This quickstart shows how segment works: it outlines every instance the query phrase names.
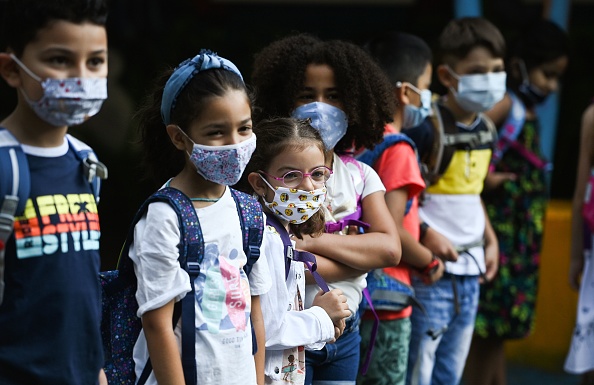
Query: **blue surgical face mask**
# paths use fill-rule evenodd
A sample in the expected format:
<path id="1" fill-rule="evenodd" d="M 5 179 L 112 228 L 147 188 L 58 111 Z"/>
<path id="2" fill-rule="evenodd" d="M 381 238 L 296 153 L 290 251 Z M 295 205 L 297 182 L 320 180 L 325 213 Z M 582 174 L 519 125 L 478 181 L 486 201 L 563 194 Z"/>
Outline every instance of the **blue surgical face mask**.
<path id="1" fill-rule="evenodd" d="M 405 83 L 411 90 L 420 95 L 421 102 L 421 106 L 418 107 L 410 103 L 404 106 L 402 126 L 402 129 L 405 129 L 419 126 L 430 114 L 431 110 L 431 99 L 432 95 L 430 90 L 427 89 L 421 90 L 409 83 Z M 402 82 L 396 85 L 401 86 Z"/>
<path id="2" fill-rule="evenodd" d="M 332 150 L 340 140 L 346 134 L 348 125 L 348 119 L 345 113 L 340 109 L 329 104 L 318 102 L 313 102 L 301 106 L 295 109 L 292 114 L 292 117 L 305 120 L 309 119 L 311 126 L 319 132 L 324 144 L 326 150 Z"/>
<path id="3" fill-rule="evenodd" d="M 506 91 L 506 74 L 504 71 L 481 74 L 459 75 L 455 73 L 448 67 L 447 67 L 451 74 L 458 79 L 458 88 L 456 91 L 452 86 L 450 89 L 456 101 L 461 108 L 470 112 L 483 112 L 489 110 L 498 102 L 503 99 Z"/>

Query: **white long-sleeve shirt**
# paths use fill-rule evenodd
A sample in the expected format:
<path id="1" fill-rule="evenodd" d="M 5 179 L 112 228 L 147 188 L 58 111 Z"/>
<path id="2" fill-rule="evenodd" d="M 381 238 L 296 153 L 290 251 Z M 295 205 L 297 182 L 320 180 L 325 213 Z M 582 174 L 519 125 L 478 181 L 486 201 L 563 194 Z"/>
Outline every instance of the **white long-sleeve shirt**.
<path id="1" fill-rule="evenodd" d="M 272 282 L 272 288 L 260 297 L 266 332 L 266 352 L 265 371 L 267 383 L 287 381 L 298 384 L 303 384 L 305 377 L 305 349 L 312 350 L 321 349 L 327 341 L 331 341 L 334 337 L 334 325 L 325 310 L 317 306 L 304 310 L 305 291 L 304 263 L 292 261 L 288 277 L 285 282 L 285 264 L 284 247 L 280 236 L 274 227 L 266 226 L 264 232 L 266 250 L 267 260 Z"/>

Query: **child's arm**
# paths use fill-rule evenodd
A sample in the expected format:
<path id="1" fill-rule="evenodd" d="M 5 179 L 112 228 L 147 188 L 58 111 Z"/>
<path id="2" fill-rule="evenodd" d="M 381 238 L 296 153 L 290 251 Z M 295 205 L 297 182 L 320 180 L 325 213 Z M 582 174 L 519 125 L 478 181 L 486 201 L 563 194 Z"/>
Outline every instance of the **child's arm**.
<path id="1" fill-rule="evenodd" d="M 450 240 L 437 231 L 429 227 L 425 231 L 424 236 L 422 233 L 420 242 L 426 247 L 434 254 L 440 258 L 444 261 L 456 262 L 458 258 L 458 253 L 453 245 Z"/>
<path id="2" fill-rule="evenodd" d="M 179 349 L 172 325 L 174 302 L 173 300 L 162 307 L 157 309 L 148 311 L 142 315 L 142 324 L 153 369 L 157 382 L 161 385 L 184 385 L 185 383 Z"/>
<path id="3" fill-rule="evenodd" d="M 257 351 L 254 357 L 257 381 L 258 385 L 263 385 L 265 382 L 265 343 L 266 339 L 265 328 L 260 299 L 260 296 L 251 296 L 251 321 L 255 331 L 257 347 Z"/>
<path id="4" fill-rule="evenodd" d="M 487 281 L 491 281 L 495 276 L 498 270 L 499 260 L 499 250 L 497 237 L 495 232 L 491 224 L 485 207 L 483 202 L 483 210 L 485 217 L 485 261 L 486 271 L 484 277 Z"/>
<path id="5" fill-rule="evenodd" d="M 314 238 L 306 235 L 303 240 L 297 240 L 297 248 L 309 251 L 326 257 L 342 263 L 352 268 L 363 271 L 390 266 L 395 266 L 399 263 L 401 255 L 401 246 L 396 226 L 387 208 L 383 191 L 377 191 L 366 196 L 362 201 L 363 221 L 369 223 L 370 227 L 364 234 L 349 236 L 334 234 L 327 234 Z M 326 273 L 319 265 L 318 270 L 322 276 L 326 277 Z"/>
<path id="6" fill-rule="evenodd" d="M 385 197 L 387 205 L 396 224 L 402 245 L 402 261 L 408 264 L 418 270 L 422 270 L 430 264 L 433 260 L 433 253 L 427 248 L 422 245 L 404 228 L 403 221 L 408 199 L 408 187 L 403 187 L 388 192 Z M 432 283 L 440 279 L 443 274 L 444 266 L 440 260 L 439 268 L 433 271 L 432 274 L 422 276 L 423 281 L 428 284 Z"/>
<path id="7" fill-rule="evenodd" d="M 99 373 L 99 385 L 108 385 L 107 379 L 103 368 L 102 367 Z"/>
<path id="8" fill-rule="evenodd" d="M 582 209 L 586 190 L 586 186 L 590 175 L 590 170 L 592 166 L 594 135 L 594 104 L 585 110 L 582 116 L 580 146 L 576 179 L 576 184 L 572 203 L 571 240 L 571 256 L 569 274 L 569 280 L 570 286 L 574 289 L 578 291 L 580 278 L 584 265 L 584 257 L 583 253 L 584 247 L 583 239 L 584 235 L 584 224 L 582 214 Z"/>

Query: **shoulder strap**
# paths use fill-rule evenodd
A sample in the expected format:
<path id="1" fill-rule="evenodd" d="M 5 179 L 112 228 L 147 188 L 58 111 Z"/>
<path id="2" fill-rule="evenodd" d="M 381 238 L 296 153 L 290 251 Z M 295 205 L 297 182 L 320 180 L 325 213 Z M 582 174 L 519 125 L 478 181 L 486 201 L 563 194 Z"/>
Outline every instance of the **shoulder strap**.
<path id="1" fill-rule="evenodd" d="M 517 95 L 511 92 L 507 92 L 512 102 L 509 114 L 499 131 L 499 139 L 496 144 L 493 154 L 491 162 L 493 166 L 499 162 L 505 152 L 509 147 L 509 143 L 516 141 L 524 125 L 526 116 L 526 108 Z"/>
<path id="2" fill-rule="evenodd" d="M 75 138 L 68 133 L 66 137 L 70 145 L 73 149 L 76 155 L 83 165 L 85 175 L 90 185 L 91 185 L 96 202 L 99 203 L 100 184 L 102 179 L 108 179 L 108 170 L 106 166 L 98 160 L 93 150 L 83 142 Z"/>
<path id="3" fill-rule="evenodd" d="M 30 177 L 28 164 L 26 156 L 16 138 L 6 129 L 0 127 L 0 304 L 2 304 L 4 288 L 4 266 L 5 250 L 6 244 L 13 231 L 14 221 L 16 215 L 24 211 L 25 205 L 30 192 Z"/>
<path id="4" fill-rule="evenodd" d="M 132 262 L 128 256 L 129 248 L 133 238 L 135 225 L 145 214 L 149 205 L 154 202 L 162 202 L 167 203 L 173 208 L 177 215 L 180 229 L 179 258 L 180 266 L 189 273 L 192 292 L 187 294 L 181 301 L 182 335 L 182 361 L 185 384 L 196 385 L 197 381 L 196 373 L 195 328 L 195 289 L 194 282 L 200 272 L 200 265 L 204 256 L 204 244 L 202 232 L 196 212 L 190 199 L 180 191 L 169 186 L 156 192 L 143 202 L 136 214 L 128 232 L 127 238 L 121 252 L 118 267 L 121 276 L 130 279 L 135 279 Z M 144 382 L 150 374 L 151 365 L 149 361 L 146 366 L 147 370 L 142 374 L 141 378 Z"/>
<path id="5" fill-rule="evenodd" d="M 406 135 L 401 133 L 393 133 L 384 135 L 383 140 L 372 149 L 366 149 L 355 157 L 357 158 L 355 159 L 372 167 L 375 163 L 381 156 L 385 150 L 396 144 L 401 142 L 405 142 L 409 144 L 417 154 L 416 146 L 414 142 Z"/>
<path id="6" fill-rule="evenodd" d="M 308 268 L 319 287 L 325 292 L 329 292 L 329 287 L 325 281 L 317 271 L 316 257 L 312 253 L 305 251 L 295 250 L 290 240 L 289 235 L 286 229 L 274 215 L 268 215 L 266 221 L 267 225 L 274 227 L 280 236 L 284 245 L 285 267 L 285 281 L 288 277 L 290 266 L 290 261 L 293 260 L 304 263 Z"/>
<path id="7" fill-rule="evenodd" d="M 247 259 L 244 269 L 245 273 L 249 275 L 253 266 L 260 256 L 260 248 L 262 243 L 263 233 L 263 215 L 261 205 L 250 195 L 231 188 L 231 192 L 236 204 L 243 234 L 243 246 Z"/>

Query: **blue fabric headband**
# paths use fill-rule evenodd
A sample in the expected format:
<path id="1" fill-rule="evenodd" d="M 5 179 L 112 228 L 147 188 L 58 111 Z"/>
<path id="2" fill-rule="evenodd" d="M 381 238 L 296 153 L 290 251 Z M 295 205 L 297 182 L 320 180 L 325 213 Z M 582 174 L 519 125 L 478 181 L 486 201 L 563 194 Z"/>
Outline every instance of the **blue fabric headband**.
<path id="1" fill-rule="evenodd" d="M 193 77 L 199 72 L 210 69 L 224 69 L 236 73 L 243 81 L 243 77 L 237 67 L 230 61 L 219 56 L 215 53 L 207 50 L 202 50 L 199 54 L 192 59 L 187 59 L 178 65 L 166 83 L 163 93 L 161 105 L 161 115 L 164 123 L 167 125 L 171 123 L 171 113 L 175 105 L 177 98 L 181 92 Z"/>

